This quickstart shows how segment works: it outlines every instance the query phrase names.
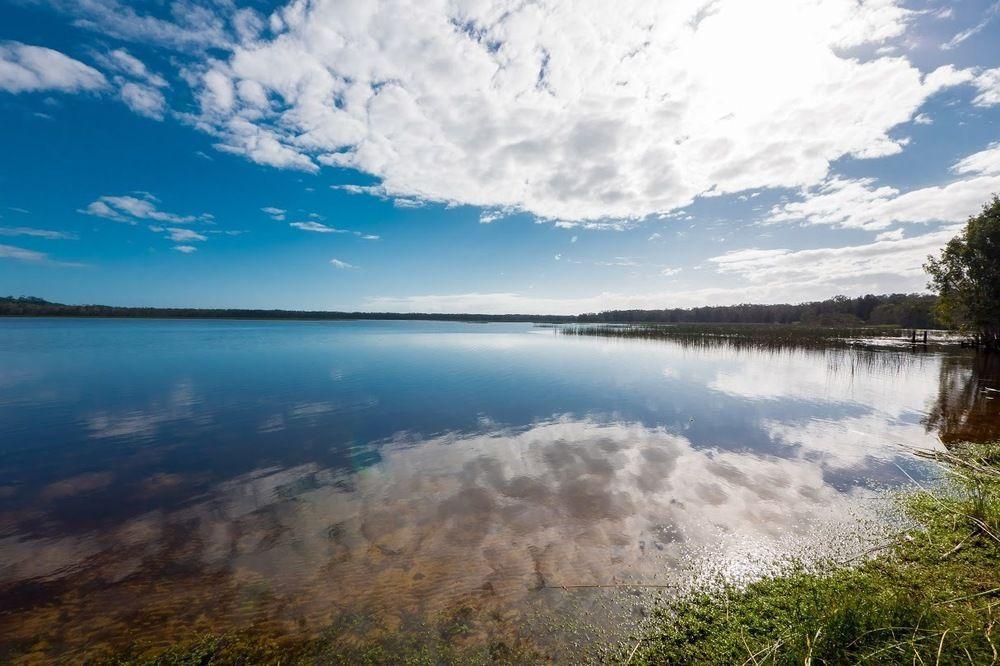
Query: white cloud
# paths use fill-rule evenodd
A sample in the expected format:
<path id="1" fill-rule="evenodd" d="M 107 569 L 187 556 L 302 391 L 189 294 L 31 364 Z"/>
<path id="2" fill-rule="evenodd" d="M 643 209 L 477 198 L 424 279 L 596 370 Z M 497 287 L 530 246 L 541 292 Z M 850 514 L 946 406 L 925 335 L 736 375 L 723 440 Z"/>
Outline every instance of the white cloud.
<path id="1" fill-rule="evenodd" d="M 329 261 L 329 264 L 338 269 L 347 269 L 356 268 L 356 266 L 338 259 L 334 258 Z"/>
<path id="2" fill-rule="evenodd" d="M 972 103 L 978 106 L 991 106 L 1000 104 L 1000 67 L 996 68 L 988 69 L 977 75 L 973 82 L 979 93 Z"/>
<path id="3" fill-rule="evenodd" d="M 988 148 L 966 157 L 961 160 L 952 167 L 952 171 L 961 174 L 978 174 L 983 175 L 1000 174 L 1000 142 L 990 144 Z"/>
<path id="4" fill-rule="evenodd" d="M 140 80 L 156 88 L 163 88 L 168 87 L 166 80 L 161 76 L 149 70 L 143 62 L 124 49 L 120 48 L 110 52 L 103 58 L 103 62 L 110 68 L 127 75 L 131 78 Z"/>
<path id="5" fill-rule="evenodd" d="M 960 230 L 961 225 L 950 225 L 929 233 L 909 238 L 887 238 L 865 245 L 792 251 L 785 249 L 748 249 L 731 252 L 709 259 L 720 273 L 738 276 L 753 284 L 794 285 L 800 287 L 812 285 L 820 290 L 857 293 L 865 290 L 867 285 L 878 286 L 874 291 L 921 291 L 927 279 L 922 267 L 929 254 L 935 253 Z"/>
<path id="6" fill-rule="evenodd" d="M 876 235 L 875 239 L 876 241 L 891 240 L 901 240 L 904 236 L 904 228 L 899 228 L 894 230 L 890 231 L 883 232 Z"/>
<path id="7" fill-rule="evenodd" d="M 921 113 L 914 117 L 913 122 L 917 124 L 924 125 L 929 125 L 933 124 L 933 119 L 928 115 L 924 113 Z"/>
<path id="8" fill-rule="evenodd" d="M 616 257 L 611 260 L 602 260 L 594 262 L 595 265 L 605 267 L 637 267 L 641 265 L 633 259 L 626 257 Z"/>
<path id="9" fill-rule="evenodd" d="M 750 302 L 766 303 L 799 302 L 828 298 L 838 294 L 855 295 L 874 293 L 923 291 L 927 280 L 921 266 L 929 254 L 935 253 L 960 230 L 961 225 L 950 225 L 929 233 L 908 238 L 887 238 L 866 245 L 793 251 L 785 249 L 744 249 L 711 258 L 708 262 L 726 282 L 725 286 L 695 288 L 681 287 L 672 290 L 644 293 L 624 293 L 606 292 L 590 296 L 564 298 L 530 295 L 514 292 L 477 292 L 377 297 L 366 299 L 362 308 L 370 311 L 511 313 L 532 314 L 573 314 L 613 309 L 650 309 L 732 304 Z"/>
<path id="10" fill-rule="evenodd" d="M 967 178 L 942 185 L 922 188 L 903 193 L 892 187 L 875 185 L 874 179 L 844 179 L 837 177 L 830 178 L 817 188 L 807 191 L 802 200 L 775 206 L 765 221 L 770 223 L 800 221 L 810 224 L 877 230 L 886 228 L 894 223 L 958 222 L 977 212 L 993 193 L 1000 192 L 1000 146 L 994 144 L 986 149 L 962 159 L 952 167 L 952 171 Z"/>
<path id="11" fill-rule="evenodd" d="M 290 223 L 290 226 L 301 230 L 320 233 L 348 233 L 348 231 L 331 227 L 315 221 L 308 221 L 304 222 L 294 222 Z"/>
<path id="12" fill-rule="evenodd" d="M 78 263 L 64 262 L 54 260 L 46 253 L 36 251 L 9 245 L 0 244 L 0 259 L 9 259 L 28 263 L 41 264 L 56 266 L 79 267 L 83 265 Z"/>
<path id="13" fill-rule="evenodd" d="M 160 200 L 146 192 L 136 192 L 131 195 L 116 196 L 104 195 L 77 212 L 135 225 L 141 220 L 147 220 L 175 224 L 183 224 L 195 222 L 205 222 L 214 219 L 210 214 L 204 213 L 197 215 L 180 215 L 159 210 L 157 206 Z"/>
<path id="14" fill-rule="evenodd" d="M 284 221 L 286 218 L 286 211 L 287 210 L 271 206 L 261 208 L 261 211 L 268 215 L 273 219 L 277 221 Z"/>
<path id="15" fill-rule="evenodd" d="M 207 240 L 207 237 L 190 229 L 170 227 L 172 228 L 167 229 L 169 239 L 175 242 L 182 243 L 196 241 L 203 241 Z"/>
<path id="16" fill-rule="evenodd" d="M 682 268 L 672 267 L 664 267 L 660 272 L 662 276 L 670 277 L 676 275 L 682 272 Z"/>
<path id="17" fill-rule="evenodd" d="M 993 19 L 1000 15 L 1000 2 L 994 2 L 986 11 L 979 23 L 957 34 L 948 42 L 940 47 L 945 50 L 950 50 L 955 48 L 970 38 L 976 35 L 986 28 Z"/>
<path id="18" fill-rule="evenodd" d="M 681 0 L 671 3 L 625 2 L 582 5 L 547 0 L 515 6 L 488 1 L 459 4 L 438 0 L 393 0 L 356 5 L 321 0 L 288 5 L 271 16 L 272 39 L 245 38 L 226 61 L 212 62 L 200 77 L 198 126 L 218 137 L 218 147 L 268 165 L 316 171 L 320 165 L 355 168 L 381 179 L 380 185 L 356 187 L 356 191 L 412 202 L 437 201 L 487 207 L 482 222 L 495 220 L 496 211 L 528 211 L 540 217 L 564 222 L 633 219 L 682 207 L 697 197 L 759 188 L 812 186 L 826 179 L 830 162 L 846 155 L 869 158 L 898 153 L 906 141 L 890 136 L 892 129 L 911 120 L 926 99 L 941 88 L 969 80 L 972 74 L 946 66 L 925 76 L 904 57 L 881 57 L 866 61 L 845 55 L 845 49 L 866 44 L 879 45 L 902 35 L 913 14 L 894 0 L 778 0 L 761 4 L 732 0 Z"/>
<path id="19" fill-rule="evenodd" d="M 124 82 L 118 90 L 122 100 L 134 113 L 156 120 L 163 120 L 167 101 L 161 91 L 154 87 L 133 82 Z"/>
<path id="20" fill-rule="evenodd" d="M 173 249 L 182 253 L 187 254 L 193 253 L 197 251 L 197 247 L 190 245 L 180 245 L 172 247 Z"/>
<path id="21" fill-rule="evenodd" d="M 122 101 L 135 113 L 156 120 L 163 120 L 166 110 L 166 99 L 161 89 L 168 88 L 168 83 L 163 77 L 152 71 L 140 60 L 123 48 L 118 48 L 98 57 L 106 69 L 116 73 L 113 80 Z"/>
<path id="22" fill-rule="evenodd" d="M 36 237 L 50 239 L 75 239 L 76 235 L 66 232 L 25 227 L 0 227 L 0 236 L 23 236 Z"/>
<path id="23" fill-rule="evenodd" d="M 15 93 L 51 90 L 66 92 L 99 91 L 107 86 L 107 80 L 99 71 L 58 51 L 42 47 L 29 45 L 18 42 L 0 42 L 0 90 Z"/>
<path id="24" fill-rule="evenodd" d="M 0 258 L 5 259 L 13 259 L 28 262 L 45 262 L 49 257 L 44 253 L 8 245 L 4 245 L 0 244 Z"/>
<path id="25" fill-rule="evenodd" d="M 363 240 L 380 240 L 380 236 L 375 234 L 371 234 L 333 227 L 314 221 L 306 221 L 304 222 L 292 222 L 288 225 L 301 230 L 319 233 L 351 234 Z M 284 218 L 283 211 L 280 218 Z M 273 219 L 279 219 L 278 216 Z M 318 217 L 314 214 L 311 215 Z"/>
<path id="26" fill-rule="evenodd" d="M 44 0 L 49 4 L 74 17 L 74 25 L 116 38 L 146 45 L 151 44 L 191 51 L 199 51 L 209 47 L 224 48 L 232 44 L 232 38 L 226 24 L 226 17 L 221 15 L 217 9 L 226 4 L 208 2 L 201 4 L 196 0 L 187 0 L 170 3 L 170 20 L 138 12 L 132 7 L 137 3 L 123 3 L 116 0 Z M 252 12 L 252 10 L 240 10 L 240 12 Z"/>

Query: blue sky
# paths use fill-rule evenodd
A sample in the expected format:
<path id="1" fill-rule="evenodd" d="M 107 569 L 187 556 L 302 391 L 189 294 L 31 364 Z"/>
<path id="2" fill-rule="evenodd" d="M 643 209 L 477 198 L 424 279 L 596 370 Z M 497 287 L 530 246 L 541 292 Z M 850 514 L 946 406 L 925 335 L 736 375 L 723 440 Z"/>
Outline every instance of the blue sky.
<path id="1" fill-rule="evenodd" d="M 0 293 L 39 296 L 62 302 L 126 305 L 557 313 L 624 307 L 666 307 L 721 303 L 802 301 L 842 294 L 922 290 L 920 264 L 1000 187 L 1000 3 L 987 1 L 777 0 L 762 7 L 736 0 L 680 0 L 665 8 L 646 3 L 446 1 L 238 3 L 224 1 L 0 0 Z"/>

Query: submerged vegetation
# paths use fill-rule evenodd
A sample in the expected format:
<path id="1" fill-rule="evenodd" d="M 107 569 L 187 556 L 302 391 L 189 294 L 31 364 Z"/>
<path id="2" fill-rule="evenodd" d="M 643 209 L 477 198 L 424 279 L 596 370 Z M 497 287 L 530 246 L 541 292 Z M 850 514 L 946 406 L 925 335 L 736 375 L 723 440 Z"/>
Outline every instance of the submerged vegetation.
<path id="1" fill-rule="evenodd" d="M 658 610 L 645 632 L 617 649 L 614 660 L 632 664 L 839 664 L 843 663 L 996 664 L 1000 656 L 1000 522 L 1000 443 L 984 445 L 961 444 L 944 453 L 921 452 L 943 464 L 949 478 L 939 488 L 918 490 L 902 498 L 906 512 L 916 525 L 853 566 L 835 562 L 815 568 L 794 567 L 784 574 L 742 587 L 725 583 L 668 604 Z"/>
<path id="2" fill-rule="evenodd" d="M 1000 498 L 1000 444 L 960 444 L 945 451 L 916 452 L 939 463 L 944 477 L 932 487 L 920 487 L 898 497 L 908 519 L 905 531 L 850 560 L 790 567 L 782 574 L 745 585 L 721 582 L 669 602 L 657 609 L 637 635 L 606 652 L 606 661 L 629 664 L 1000 664 Z M 516 640 L 468 641 L 469 619 L 460 612 L 431 626 L 390 631 L 376 641 L 349 642 L 335 629 L 320 638 L 300 640 L 243 632 L 221 635 L 199 635 L 164 649 L 136 648 L 107 659 L 104 663 L 166 666 L 261 663 L 266 664 L 517 664 L 550 662 L 548 655 Z"/>

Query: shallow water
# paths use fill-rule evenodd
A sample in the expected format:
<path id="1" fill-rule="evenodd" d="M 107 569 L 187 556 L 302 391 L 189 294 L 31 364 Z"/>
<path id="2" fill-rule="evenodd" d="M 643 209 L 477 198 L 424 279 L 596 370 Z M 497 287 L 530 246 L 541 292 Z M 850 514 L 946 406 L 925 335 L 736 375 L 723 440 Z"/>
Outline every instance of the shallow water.
<path id="1" fill-rule="evenodd" d="M 271 322 L 25 319 L 0 323 L 0 658 L 72 660 L 89 651 L 114 651 L 134 641 L 160 646 L 198 632 L 250 627 L 277 634 L 312 636 L 324 631 L 362 641 L 461 622 L 461 632 L 431 631 L 434 640 L 525 640 L 554 659 L 625 631 L 649 606 L 629 585 L 679 585 L 704 569 L 749 576 L 788 553 L 828 547 L 860 550 L 866 534 L 831 538 L 870 517 L 873 493 L 928 473 L 905 449 L 1000 435 L 998 362 L 968 353 L 737 348 L 568 336 L 530 325 L 417 322 Z"/>

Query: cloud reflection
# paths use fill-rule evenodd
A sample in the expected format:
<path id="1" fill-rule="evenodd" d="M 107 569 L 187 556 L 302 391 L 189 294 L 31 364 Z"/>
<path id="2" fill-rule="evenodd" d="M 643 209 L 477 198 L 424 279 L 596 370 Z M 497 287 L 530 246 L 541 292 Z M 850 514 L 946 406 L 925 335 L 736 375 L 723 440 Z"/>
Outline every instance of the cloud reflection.
<path id="1" fill-rule="evenodd" d="M 372 445 L 380 454 L 379 463 L 353 472 L 309 464 L 288 468 L 263 468 L 216 485 L 207 495 L 176 511 L 151 511 L 107 531 L 61 539 L 8 537 L 0 541 L 0 581 L 9 586 L 36 580 L 86 581 L 95 591 L 66 609 L 66 624 L 86 623 L 92 615 L 156 614 L 166 605 L 199 609 L 223 628 L 253 619 L 279 618 L 318 628 L 360 609 L 392 616 L 408 613 L 430 615 L 487 589 L 497 608 L 523 610 L 545 586 L 603 583 L 629 578 L 663 582 L 685 578 L 695 559 L 738 560 L 749 554 L 788 552 L 834 520 L 848 520 L 853 498 L 828 484 L 817 461 L 696 448 L 684 437 L 636 423 L 603 422 L 566 416 L 519 429 L 500 429 L 422 438 L 405 433 Z M 243 598 L 241 606 L 219 590 L 257 589 L 252 603 Z M 125 591 L 149 582 L 155 578 L 155 593 L 128 596 Z M 15 633 L 35 624 L 27 621 L 2 628 Z M 204 590 L 191 581 L 215 581 Z M 24 608 L 23 619 L 41 610 Z"/>

